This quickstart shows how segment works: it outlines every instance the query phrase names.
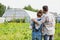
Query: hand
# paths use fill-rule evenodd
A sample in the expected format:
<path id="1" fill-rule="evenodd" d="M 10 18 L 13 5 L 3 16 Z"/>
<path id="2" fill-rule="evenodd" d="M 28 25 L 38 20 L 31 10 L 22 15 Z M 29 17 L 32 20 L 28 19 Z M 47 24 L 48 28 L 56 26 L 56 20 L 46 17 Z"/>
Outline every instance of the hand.
<path id="1" fill-rule="evenodd" d="M 35 22 L 35 19 L 32 18 L 32 21 Z"/>

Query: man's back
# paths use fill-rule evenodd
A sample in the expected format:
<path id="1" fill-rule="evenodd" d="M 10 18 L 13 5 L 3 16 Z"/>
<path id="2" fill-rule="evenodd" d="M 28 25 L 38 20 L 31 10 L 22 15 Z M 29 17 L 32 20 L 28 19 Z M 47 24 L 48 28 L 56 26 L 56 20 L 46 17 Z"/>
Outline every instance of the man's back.
<path id="1" fill-rule="evenodd" d="M 44 30 L 44 34 L 46 34 L 50 35 L 54 34 L 55 30 L 55 20 L 54 15 L 50 13 L 47 13 L 45 14 L 46 20 L 44 24 L 45 25 Z"/>

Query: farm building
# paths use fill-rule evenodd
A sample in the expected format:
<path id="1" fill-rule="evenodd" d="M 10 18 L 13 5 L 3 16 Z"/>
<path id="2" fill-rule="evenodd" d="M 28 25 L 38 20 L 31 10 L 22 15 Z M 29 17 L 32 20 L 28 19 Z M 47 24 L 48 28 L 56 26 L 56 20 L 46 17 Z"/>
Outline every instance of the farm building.
<path id="1" fill-rule="evenodd" d="M 12 20 L 13 18 L 18 19 L 24 19 L 26 16 L 26 21 L 29 22 L 31 18 L 35 18 L 36 16 L 36 12 L 33 12 L 22 9 L 16 8 L 9 8 L 11 9 L 7 9 L 3 15 L 2 17 L 3 17 L 8 21 Z"/>

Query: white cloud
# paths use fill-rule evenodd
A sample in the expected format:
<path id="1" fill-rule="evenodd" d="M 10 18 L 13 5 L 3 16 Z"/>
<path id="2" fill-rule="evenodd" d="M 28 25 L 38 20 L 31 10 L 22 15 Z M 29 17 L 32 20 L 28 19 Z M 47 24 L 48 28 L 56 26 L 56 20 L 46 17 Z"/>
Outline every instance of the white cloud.
<path id="1" fill-rule="evenodd" d="M 0 0 L 0 2 L 7 6 L 9 6 L 15 8 L 23 8 L 25 5 L 25 0 Z"/>

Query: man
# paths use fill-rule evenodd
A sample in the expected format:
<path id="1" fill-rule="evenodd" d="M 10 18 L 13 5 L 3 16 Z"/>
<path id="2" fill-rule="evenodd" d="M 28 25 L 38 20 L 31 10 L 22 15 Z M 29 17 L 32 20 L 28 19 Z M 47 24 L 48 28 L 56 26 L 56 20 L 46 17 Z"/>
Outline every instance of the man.
<path id="1" fill-rule="evenodd" d="M 55 27 L 55 20 L 54 15 L 48 12 L 48 6 L 44 5 L 46 6 L 43 6 L 43 12 L 44 14 L 42 20 L 39 22 L 44 23 L 45 27 L 43 28 L 44 32 L 43 31 L 44 39 L 45 40 L 54 40 Z M 33 18 L 32 21 L 33 21 L 38 25 L 40 24 L 35 20 Z"/>

